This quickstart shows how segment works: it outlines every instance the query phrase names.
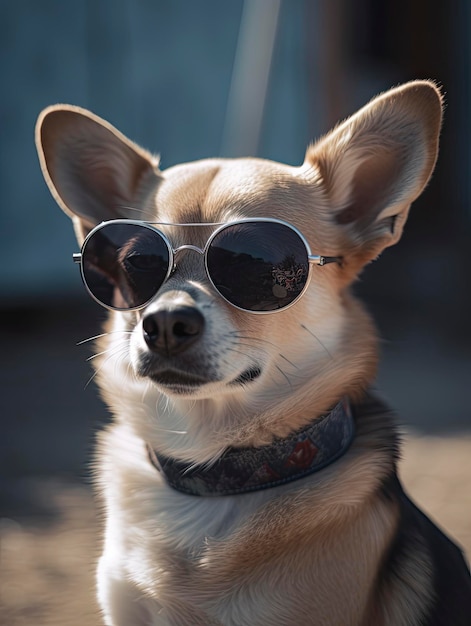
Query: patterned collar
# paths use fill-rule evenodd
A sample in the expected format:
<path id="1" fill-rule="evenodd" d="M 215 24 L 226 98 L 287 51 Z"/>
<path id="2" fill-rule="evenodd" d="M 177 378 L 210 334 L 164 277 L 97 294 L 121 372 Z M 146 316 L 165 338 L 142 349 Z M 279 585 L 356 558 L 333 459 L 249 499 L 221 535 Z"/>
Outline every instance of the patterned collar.
<path id="1" fill-rule="evenodd" d="M 186 494 L 198 496 L 219 496 L 239 494 L 269 488 L 296 480 L 319 470 L 332 463 L 346 452 L 352 441 L 354 434 L 354 423 L 349 403 L 346 399 L 341 401 L 328 413 L 315 420 L 307 426 L 283 439 L 276 439 L 269 445 L 258 447 L 228 448 L 217 461 L 209 465 L 194 465 L 167 457 L 147 446 L 149 458 L 156 469 L 163 474 L 168 484 L 175 489 Z"/>

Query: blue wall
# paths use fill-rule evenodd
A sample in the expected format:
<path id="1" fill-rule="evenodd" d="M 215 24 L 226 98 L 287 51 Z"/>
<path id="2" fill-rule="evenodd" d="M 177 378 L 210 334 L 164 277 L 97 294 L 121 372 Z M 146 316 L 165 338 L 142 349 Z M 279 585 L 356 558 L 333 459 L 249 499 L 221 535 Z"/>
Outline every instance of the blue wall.
<path id="1" fill-rule="evenodd" d="M 0 74 L 2 89 L 0 104 L 0 304 L 19 297 L 35 297 L 42 293 L 65 293 L 80 289 L 78 274 L 70 259 L 76 245 L 68 220 L 57 208 L 42 179 L 33 142 L 33 129 L 38 112 L 47 105 L 59 102 L 73 103 L 90 109 L 108 120 L 131 138 L 152 151 L 160 153 L 164 168 L 177 162 L 220 155 L 229 90 L 243 7 L 243 0 L 202 0 L 195 2 L 184 0 L 105 0 L 70 2 L 55 0 L 22 0 L 17 3 L 0 3 Z M 302 162 L 305 146 L 309 143 L 305 79 L 306 67 L 303 52 L 303 0 L 295 0 L 284 4 L 279 19 L 272 77 L 259 155 L 295 163 Z"/>

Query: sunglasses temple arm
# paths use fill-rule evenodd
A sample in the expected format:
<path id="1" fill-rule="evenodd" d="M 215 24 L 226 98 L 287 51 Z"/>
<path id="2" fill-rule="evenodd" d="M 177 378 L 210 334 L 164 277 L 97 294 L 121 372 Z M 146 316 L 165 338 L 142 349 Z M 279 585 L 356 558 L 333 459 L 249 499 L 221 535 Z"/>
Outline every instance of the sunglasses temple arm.
<path id="1" fill-rule="evenodd" d="M 337 263 L 341 264 L 343 259 L 340 257 L 332 257 L 312 255 L 309 258 L 309 263 L 312 263 L 321 266 L 332 263 Z M 73 253 L 73 262 L 79 265 L 82 261 L 82 253 Z"/>
<path id="2" fill-rule="evenodd" d="M 324 256 L 312 255 L 310 256 L 309 257 L 309 262 L 320 266 L 323 266 L 327 264 L 333 263 L 337 263 L 341 266 L 343 259 L 342 257 L 330 257 Z"/>

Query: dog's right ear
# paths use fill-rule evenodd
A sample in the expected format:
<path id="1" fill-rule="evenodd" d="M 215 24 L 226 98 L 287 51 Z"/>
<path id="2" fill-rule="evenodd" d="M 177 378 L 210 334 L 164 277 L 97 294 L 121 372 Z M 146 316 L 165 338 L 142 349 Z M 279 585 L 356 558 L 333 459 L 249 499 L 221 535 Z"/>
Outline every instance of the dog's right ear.
<path id="1" fill-rule="evenodd" d="M 330 205 L 330 216 L 341 242 L 341 247 L 352 268 L 358 269 L 378 256 L 383 249 L 396 243 L 400 239 L 411 203 L 419 196 L 430 178 L 437 157 L 439 133 L 441 126 L 443 100 L 440 91 L 432 81 L 420 80 L 410 82 L 381 94 L 307 150 L 305 165 L 311 168 L 311 175 L 315 175 L 317 184 L 321 184 Z"/>
<path id="2" fill-rule="evenodd" d="M 89 230 L 102 221 L 120 218 L 140 218 L 136 210 L 141 206 L 147 192 L 155 187 L 159 180 L 158 159 L 129 140 L 106 121 L 83 109 L 69 105 L 56 105 L 47 108 L 40 114 L 36 127 L 36 143 L 42 170 L 50 191 L 63 210 L 72 218 L 79 243 L 81 243 Z"/>

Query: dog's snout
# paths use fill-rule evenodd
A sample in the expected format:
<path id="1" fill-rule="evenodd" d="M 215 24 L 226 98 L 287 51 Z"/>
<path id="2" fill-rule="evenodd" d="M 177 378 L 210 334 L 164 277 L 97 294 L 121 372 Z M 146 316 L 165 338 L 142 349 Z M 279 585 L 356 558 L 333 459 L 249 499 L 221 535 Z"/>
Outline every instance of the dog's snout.
<path id="1" fill-rule="evenodd" d="M 142 325 L 144 338 L 149 349 L 164 356 L 172 356 L 187 349 L 199 339 L 203 333 L 205 321 L 203 316 L 197 308 L 190 306 L 181 305 L 173 307 L 163 307 L 150 313 L 143 318 Z"/>

